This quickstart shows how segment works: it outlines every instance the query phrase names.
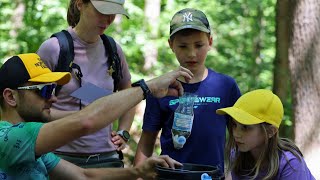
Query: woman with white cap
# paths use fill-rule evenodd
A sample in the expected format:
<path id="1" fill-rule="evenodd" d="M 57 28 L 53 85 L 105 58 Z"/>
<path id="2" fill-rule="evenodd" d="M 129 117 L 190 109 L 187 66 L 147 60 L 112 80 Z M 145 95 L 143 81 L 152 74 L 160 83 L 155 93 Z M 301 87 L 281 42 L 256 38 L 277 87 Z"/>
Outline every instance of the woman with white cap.
<path id="1" fill-rule="evenodd" d="M 80 88 L 84 89 L 86 83 L 94 86 L 97 91 L 107 92 L 118 91 L 131 87 L 131 77 L 125 57 L 120 45 L 116 42 L 117 55 L 118 53 L 120 61 L 118 70 L 121 77 L 117 85 L 114 85 L 114 79 L 112 76 L 112 69 L 108 62 L 110 55 L 104 45 L 104 41 L 101 39 L 104 32 L 114 21 L 117 14 L 128 15 L 123 6 L 125 0 L 70 0 L 67 17 L 69 26 L 66 32 L 71 35 L 74 48 L 74 55 L 73 64 L 80 66 L 80 71 L 75 69 L 71 69 L 72 77 L 70 82 L 62 87 L 57 96 L 58 100 L 51 109 L 52 121 L 61 118 L 78 111 L 91 103 L 80 98 L 76 97 L 71 94 Z M 84 136 L 68 144 L 57 149 L 55 153 L 64 159 L 85 168 L 94 167 L 123 167 L 123 163 L 121 160 L 121 151 L 126 147 L 126 143 L 130 138 L 129 132 L 134 116 L 135 110 L 134 108 L 122 115 L 119 119 L 118 132 L 113 131 L 112 124 L 94 134 Z M 44 42 L 40 47 L 37 53 L 50 69 L 55 71 L 58 65 L 60 56 L 63 52 L 56 37 L 52 37 Z M 85 96 L 95 95 L 91 90 Z"/>

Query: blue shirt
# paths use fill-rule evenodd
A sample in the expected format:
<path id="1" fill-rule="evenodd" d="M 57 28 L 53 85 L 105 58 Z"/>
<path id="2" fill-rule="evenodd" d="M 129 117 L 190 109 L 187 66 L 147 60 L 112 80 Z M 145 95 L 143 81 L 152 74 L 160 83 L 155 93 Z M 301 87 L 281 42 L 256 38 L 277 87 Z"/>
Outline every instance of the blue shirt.
<path id="1" fill-rule="evenodd" d="M 190 84 L 183 83 L 184 90 L 198 95 L 197 99 L 194 104 L 194 117 L 192 130 L 190 135 L 182 149 L 175 149 L 173 145 L 171 131 L 175 109 L 179 106 L 179 99 L 176 97 L 169 96 L 159 99 L 151 97 L 147 99 L 143 125 L 143 131 L 155 132 L 161 130 L 162 130 L 160 139 L 162 154 L 168 155 L 182 163 L 190 163 L 207 165 L 218 166 L 223 170 L 224 164 L 224 152 L 226 129 L 226 124 L 227 120 L 226 116 L 217 115 L 215 111 L 220 108 L 231 106 L 234 104 L 241 94 L 235 80 L 228 76 L 217 73 L 209 69 L 207 77 L 202 81 L 198 83 Z"/>

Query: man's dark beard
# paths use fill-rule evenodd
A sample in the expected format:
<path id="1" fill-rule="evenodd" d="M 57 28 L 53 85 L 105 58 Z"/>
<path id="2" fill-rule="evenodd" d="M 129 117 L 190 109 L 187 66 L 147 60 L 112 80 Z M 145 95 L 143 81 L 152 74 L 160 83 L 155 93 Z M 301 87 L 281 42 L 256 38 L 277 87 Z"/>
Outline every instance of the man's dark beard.
<path id="1" fill-rule="evenodd" d="M 25 103 L 26 100 L 24 99 L 25 97 L 24 91 L 18 91 L 19 96 L 20 100 L 18 101 L 23 102 L 16 108 L 17 112 L 20 116 L 25 122 L 39 122 L 43 123 L 48 122 L 48 118 L 44 116 L 42 112 L 39 111 L 39 112 L 32 111 L 32 105 L 28 106 L 30 107 L 29 109 Z"/>
<path id="2" fill-rule="evenodd" d="M 43 123 L 47 122 L 47 119 L 42 116 L 33 115 L 31 114 L 19 113 L 20 117 L 22 117 L 22 119 L 26 122 L 39 122 Z"/>
<path id="3" fill-rule="evenodd" d="M 20 109 L 18 107 L 17 111 L 21 118 L 26 122 L 39 122 L 43 123 L 48 122 L 48 119 L 46 117 L 45 118 L 41 112 L 35 113 L 31 111 L 22 109 Z"/>

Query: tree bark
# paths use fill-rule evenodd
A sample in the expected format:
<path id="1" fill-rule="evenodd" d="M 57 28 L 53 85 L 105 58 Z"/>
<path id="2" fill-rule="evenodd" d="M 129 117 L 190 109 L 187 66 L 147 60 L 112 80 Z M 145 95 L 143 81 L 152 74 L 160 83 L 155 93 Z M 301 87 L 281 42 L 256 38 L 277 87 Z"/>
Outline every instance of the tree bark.
<path id="1" fill-rule="evenodd" d="M 158 36 L 159 27 L 160 21 L 159 17 L 160 15 L 160 5 L 161 1 L 159 0 L 145 0 L 145 9 L 146 30 L 147 35 L 148 33 L 148 38 L 144 47 L 144 56 L 145 60 L 144 67 L 143 67 L 146 71 L 156 64 L 158 55 L 158 50 L 157 46 L 155 42 L 157 40 Z"/>
<path id="2" fill-rule="evenodd" d="M 276 4 L 276 54 L 274 62 L 274 77 L 273 92 L 279 96 L 279 97 L 285 106 L 290 90 L 290 80 L 288 62 L 288 58 L 289 36 L 289 0 L 278 0 Z M 281 135 L 286 137 L 293 138 L 292 128 L 289 128 L 282 124 L 280 127 L 280 131 Z"/>
<path id="3" fill-rule="evenodd" d="M 291 76 L 295 127 L 295 141 L 304 154 L 307 162 L 312 170 L 314 166 L 318 166 L 320 161 L 319 157 L 320 149 L 320 113 L 319 109 L 320 105 L 320 18 L 320 1 L 316 0 L 295 0 L 292 4 L 292 19 L 291 23 L 292 27 L 291 36 L 289 46 L 289 65 Z M 320 176 L 319 168 L 314 169 L 313 175 Z"/>
<path id="4" fill-rule="evenodd" d="M 23 20 L 26 9 L 26 6 L 22 0 L 16 0 L 11 3 L 17 4 L 13 12 L 13 14 L 10 19 L 10 21 L 12 25 L 12 27 L 9 33 L 10 37 L 11 38 L 15 40 L 13 41 L 16 41 L 19 33 L 19 31 L 24 25 L 24 24 Z M 16 42 L 16 43 L 12 45 L 14 49 L 19 49 L 20 47 L 20 46 L 19 42 Z"/>

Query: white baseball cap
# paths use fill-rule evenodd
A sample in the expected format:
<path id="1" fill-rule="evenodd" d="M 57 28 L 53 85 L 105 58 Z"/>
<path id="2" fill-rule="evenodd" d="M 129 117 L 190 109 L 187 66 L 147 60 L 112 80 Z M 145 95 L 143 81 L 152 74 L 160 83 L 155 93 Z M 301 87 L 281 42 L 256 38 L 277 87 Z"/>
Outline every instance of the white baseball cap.
<path id="1" fill-rule="evenodd" d="M 93 5 L 100 13 L 105 14 L 122 14 L 129 18 L 129 16 L 127 12 L 125 11 L 124 6 L 125 0 L 91 0 L 91 1 Z"/>

